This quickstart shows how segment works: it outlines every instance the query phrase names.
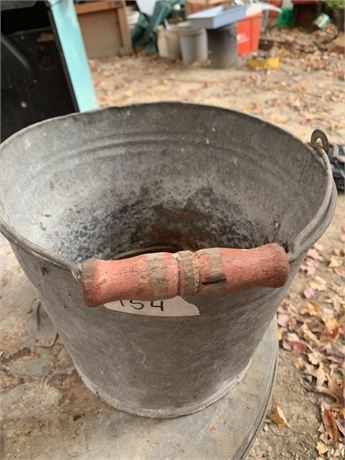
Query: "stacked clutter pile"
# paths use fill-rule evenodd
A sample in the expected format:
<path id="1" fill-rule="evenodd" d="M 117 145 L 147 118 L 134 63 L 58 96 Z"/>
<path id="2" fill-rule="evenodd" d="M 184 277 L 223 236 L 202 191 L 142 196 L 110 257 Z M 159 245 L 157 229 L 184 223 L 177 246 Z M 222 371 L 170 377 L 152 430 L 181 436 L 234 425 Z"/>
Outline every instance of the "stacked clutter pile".
<path id="1" fill-rule="evenodd" d="M 223 47 L 226 54 L 231 48 L 235 58 L 227 62 L 234 66 L 237 62 L 237 56 L 245 55 L 256 51 L 258 47 L 260 31 L 263 21 L 263 9 L 268 8 L 278 9 L 262 3 L 254 3 L 250 0 L 164 0 L 152 1 L 150 5 L 139 0 L 138 5 L 141 12 L 137 23 L 132 30 L 133 48 L 138 49 L 143 49 L 146 54 L 153 54 L 157 53 L 162 57 L 172 60 L 182 59 L 185 64 L 189 64 L 206 61 L 211 55 L 210 47 L 213 41 L 216 48 Z M 221 28 L 231 26 L 231 30 L 223 34 L 223 38 L 217 36 Z M 219 20 L 223 16 L 223 22 L 220 26 Z M 217 30 L 218 32 L 210 32 L 211 28 Z M 209 26 L 210 22 L 217 24 Z M 206 18 L 206 24 L 202 25 Z M 228 44 L 229 39 L 232 43 Z"/>
<path id="2" fill-rule="evenodd" d="M 162 57 L 172 60 L 182 59 L 185 64 L 209 60 L 212 67 L 226 67 L 237 65 L 237 56 L 245 56 L 257 52 L 259 47 L 260 34 L 264 32 L 269 25 L 282 30 L 297 26 L 304 27 L 312 32 L 316 30 L 323 32 L 330 27 L 330 21 L 337 22 L 344 26 L 343 16 L 345 0 L 328 0 L 322 3 L 317 0 L 268 0 L 264 2 L 252 0 L 165 0 L 149 1 L 137 0 L 140 11 L 138 22 L 132 29 L 132 40 L 134 49 L 143 49 L 146 54 L 158 54 Z M 257 55 L 258 60 L 257 64 L 262 67 L 262 56 Z M 268 60 L 263 67 L 273 68 Z M 274 55 L 274 67 L 280 65 Z M 344 34 L 339 27 L 339 35 Z M 272 59 L 271 55 L 266 59 Z"/>

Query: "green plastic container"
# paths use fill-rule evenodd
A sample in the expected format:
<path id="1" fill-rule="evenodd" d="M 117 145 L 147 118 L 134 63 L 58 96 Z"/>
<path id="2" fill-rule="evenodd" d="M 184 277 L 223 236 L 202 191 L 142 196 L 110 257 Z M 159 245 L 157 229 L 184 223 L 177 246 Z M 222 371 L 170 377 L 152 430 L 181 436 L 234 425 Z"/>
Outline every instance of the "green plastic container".
<path id="1" fill-rule="evenodd" d="M 292 27 L 293 17 L 293 7 L 289 6 L 283 6 L 281 11 L 278 17 L 277 24 L 278 28 L 290 28 Z"/>

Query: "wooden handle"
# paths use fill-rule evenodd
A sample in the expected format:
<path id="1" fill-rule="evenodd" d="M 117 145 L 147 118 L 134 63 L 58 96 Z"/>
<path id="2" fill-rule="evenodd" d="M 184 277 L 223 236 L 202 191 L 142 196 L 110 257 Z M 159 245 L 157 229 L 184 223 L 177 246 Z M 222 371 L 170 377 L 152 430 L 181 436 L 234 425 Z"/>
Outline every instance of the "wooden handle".
<path id="1" fill-rule="evenodd" d="M 253 249 L 233 249 L 221 248 L 205 249 L 194 252 L 184 251 L 173 253 L 166 252 L 146 254 L 122 260 L 111 261 L 91 259 L 82 264 L 82 281 L 85 304 L 91 307 L 98 306 L 110 301 L 136 299 L 134 300 L 151 300 L 172 298 L 178 295 L 185 296 L 197 294 L 208 295 L 216 293 L 228 293 L 237 289 L 254 286 L 282 287 L 288 279 L 289 267 L 286 251 L 278 244 L 272 243 Z"/>

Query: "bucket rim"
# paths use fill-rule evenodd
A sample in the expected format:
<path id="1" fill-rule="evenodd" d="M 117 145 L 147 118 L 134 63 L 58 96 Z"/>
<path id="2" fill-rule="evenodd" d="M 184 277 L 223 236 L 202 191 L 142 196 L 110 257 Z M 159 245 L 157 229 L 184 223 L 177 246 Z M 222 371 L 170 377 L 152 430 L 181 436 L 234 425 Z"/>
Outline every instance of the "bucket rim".
<path id="1" fill-rule="evenodd" d="M 177 101 L 168 101 L 155 101 L 122 105 L 116 105 L 93 109 L 83 112 L 74 112 L 64 115 L 43 120 L 32 124 L 16 132 L 10 136 L 0 144 L 0 162 L 2 150 L 15 139 L 20 136 L 35 129 L 39 126 L 52 124 L 60 120 L 65 120 L 69 118 L 92 116 L 97 113 L 104 112 L 109 112 L 132 109 L 156 105 L 175 107 L 191 107 L 207 109 L 216 109 L 227 113 L 231 112 L 240 118 L 254 120 L 260 124 L 268 125 L 277 132 L 291 137 L 308 151 L 324 168 L 326 173 L 326 166 L 315 150 L 288 131 L 282 128 L 255 116 L 239 111 L 216 105 Z M 11 244 L 22 247 L 26 250 L 36 254 L 43 259 L 57 267 L 71 272 L 75 279 L 79 280 L 81 277 L 81 265 L 67 259 L 52 251 L 45 249 L 19 233 L 14 227 L 7 223 L 0 212 L 0 231 Z M 307 236 L 303 242 L 307 241 L 311 245 L 317 241 L 330 223 L 334 214 L 337 192 L 333 182 L 333 188 L 323 218 L 322 222 L 319 227 L 319 231 Z M 296 251 L 291 252 L 290 247 L 287 253 L 289 259 L 289 263 L 293 263 L 305 250 L 301 244 Z M 291 246 L 293 247 L 294 242 L 309 224 L 308 223 L 295 238 Z"/>

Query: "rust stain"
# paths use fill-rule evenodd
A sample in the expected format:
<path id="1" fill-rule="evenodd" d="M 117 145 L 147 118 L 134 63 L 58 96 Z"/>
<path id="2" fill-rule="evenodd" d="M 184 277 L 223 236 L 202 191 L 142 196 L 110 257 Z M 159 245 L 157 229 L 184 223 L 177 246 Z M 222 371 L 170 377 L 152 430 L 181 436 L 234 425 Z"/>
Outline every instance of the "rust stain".
<path id="1" fill-rule="evenodd" d="M 7 369 L 3 368 L 4 369 L 0 369 L 0 387 L 3 391 L 10 390 L 23 383 L 24 383 L 24 379 L 13 374 Z"/>
<path id="2" fill-rule="evenodd" d="M 93 261 L 93 259 L 89 259 L 82 264 L 82 282 L 87 284 L 93 281 L 95 275 L 95 271 Z"/>
<path id="3" fill-rule="evenodd" d="M 2 358 L 0 360 L 3 364 L 6 364 L 13 361 L 23 357 L 29 356 L 33 353 L 31 349 L 29 347 L 25 347 L 12 354 Z"/>

